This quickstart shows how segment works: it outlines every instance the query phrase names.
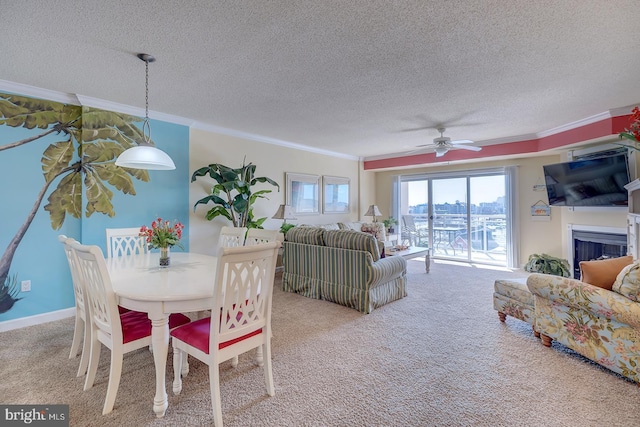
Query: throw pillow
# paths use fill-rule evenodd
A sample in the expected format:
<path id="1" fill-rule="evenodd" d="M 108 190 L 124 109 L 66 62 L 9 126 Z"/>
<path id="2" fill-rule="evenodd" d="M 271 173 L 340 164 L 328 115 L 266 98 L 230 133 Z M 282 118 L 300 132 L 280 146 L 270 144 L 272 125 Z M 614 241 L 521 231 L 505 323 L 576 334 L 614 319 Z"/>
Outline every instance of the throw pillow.
<path id="1" fill-rule="evenodd" d="M 602 260 L 586 261 L 582 261 L 579 263 L 581 272 L 581 281 L 604 289 L 611 290 L 616 279 L 621 270 L 633 262 L 633 256 L 625 256 L 623 257 L 606 259 Z"/>
<path id="2" fill-rule="evenodd" d="M 340 227 L 340 229 L 352 230 L 359 231 L 361 230 L 362 223 L 360 222 L 347 222 L 345 223 L 337 223 Z"/>
<path id="3" fill-rule="evenodd" d="M 315 245 L 324 245 L 324 239 L 323 237 L 325 230 L 321 228 L 315 227 L 297 226 L 288 231 L 286 235 L 286 239 L 288 242 Z"/>
<path id="4" fill-rule="evenodd" d="M 625 267 L 618 275 L 613 285 L 612 290 L 636 302 L 640 302 L 640 263 L 634 263 Z"/>
<path id="5" fill-rule="evenodd" d="M 324 237 L 326 246 L 330 247 L 363 251 L 366 251 L 370 253 L 374 262 L 378 261 L 380 258 L 379 242 L 370 234 L 351 230 L 330 230 L 325 233 Z"/>

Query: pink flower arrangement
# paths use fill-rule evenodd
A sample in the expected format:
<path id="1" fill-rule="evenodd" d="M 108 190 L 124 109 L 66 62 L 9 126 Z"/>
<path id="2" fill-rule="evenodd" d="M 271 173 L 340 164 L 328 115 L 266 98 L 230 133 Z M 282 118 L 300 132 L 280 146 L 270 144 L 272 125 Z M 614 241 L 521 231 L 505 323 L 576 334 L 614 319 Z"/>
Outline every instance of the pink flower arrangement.
<path id="1" fill-rule="evenodd" d="M 627 139 L 632 141 L 636 143 L 640 142 L 640 108 L 636 106 L 632 111 L 632 114 L 630 120 L 631 125 L 629 129 L 625 129 L 625 131 L 620 133 L 619 136 L 622 139 Z"/>
<path id="2" fill-rule="evenodd" d="M 184 229 L 184 225 L 177 221 L 173 225 L 170 221 L 166 221 L 161 218 L 158 218 L 154 221 L 153 221 L 150 229 L 144 224 L 140 229 L 139 237 L 145 237 L 149 248 L 167 248 L 175 245 L 181 248 L 184 248 L 179 242 L 182 236 L 182 230 Z"/>

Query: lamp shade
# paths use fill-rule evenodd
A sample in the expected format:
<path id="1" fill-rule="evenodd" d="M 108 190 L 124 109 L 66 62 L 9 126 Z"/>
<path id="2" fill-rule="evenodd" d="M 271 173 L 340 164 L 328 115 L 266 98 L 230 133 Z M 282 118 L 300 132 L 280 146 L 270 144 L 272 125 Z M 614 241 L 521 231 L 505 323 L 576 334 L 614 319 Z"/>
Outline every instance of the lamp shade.
<path id="1" fill-rule="evenodd" d="M 136 169 L 163 170 L 172 170 L 176 168 L 174 163 L 170 157 L 164 152 L 153 146 L 147 145 L 139 145 L 125 150 L 117 159 L 115 163 L 117 166 Z"/>
<path id="2" fill-rule="evenodd" d="M 367 211 L 364 215 L 365 216 L 372 216 L 375 218 L 376 216 L 380 216 L 382 215 L 377 206 L 375 205 L 370 205 Z"/>
<path id="3" fill-rule="evenodd" d="M 292 206 L 281 204 L 276 212 L 272 218 L 275 219 L 293 220 L 298 219 L 293 215 L 291 207 Z"/>

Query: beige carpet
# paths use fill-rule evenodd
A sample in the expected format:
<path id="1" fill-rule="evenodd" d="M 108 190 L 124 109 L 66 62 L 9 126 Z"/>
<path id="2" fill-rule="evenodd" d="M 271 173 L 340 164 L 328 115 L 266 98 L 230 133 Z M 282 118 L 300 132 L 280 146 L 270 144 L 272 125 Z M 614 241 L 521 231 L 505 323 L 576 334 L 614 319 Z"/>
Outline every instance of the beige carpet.
<path id="1" fill-rule="evenodd" d="M 528 324 L 512 318 L 501 324 L 492 306 L 493 280 L 498 277 L 519 277 L 525 274 L 434 262 L 430 274 L 425 274 L 421 259 L 409 261 L 409 296 L 366 315 L 331 303 L 309 299 L 277 289 L 274 294 L 273 355 L 276 396 L 269 398 L 264 391 L 262 369 L 254 366 L 251 356 L 241 357 L 237 370 L 227 362 L 221 366 L 224 422 L 226 426 L 635 426 L 640 423 L 640 388 L 557 344 L 551 349 L 543 347 L 533 335 Z M 68 359 L 73 327 L 72 318 L 0 334 L 0 403 L 69 404 L 72 426 L 212 426 L 207 367 L 192 360 L 190 373 L 184 381 L 182 394 L 174 397 L 170 384 L 173 378 L 171 362 L 167 370 L 169 405 L 165 418 L 157 420 L 152 411 L 154 372 L 152 355 L 145 348 L 125 356 L 122 379 L 112 414 L 100 415 L 106 390 L 110 352 L 103 350 L 95 387 L 83 393 L 83 379 L 75 377 L 79 359 Z"/>

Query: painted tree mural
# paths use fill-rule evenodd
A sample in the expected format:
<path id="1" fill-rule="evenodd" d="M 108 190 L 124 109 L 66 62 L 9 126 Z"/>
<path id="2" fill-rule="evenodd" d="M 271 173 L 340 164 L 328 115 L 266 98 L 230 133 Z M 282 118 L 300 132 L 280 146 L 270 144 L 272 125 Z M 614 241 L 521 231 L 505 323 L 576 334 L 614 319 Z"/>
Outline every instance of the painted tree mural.
<path id="1" fill-rule="evenodd" d="M 55 185 L 48 197 L 44 210 L 49 213 L 52 229 L 61 229 L 67 215 L 80 219 L 83 201 L 83 178 L 84 182 L 85 216 L 89 217 L 96 212 L 113 217 L 115 213 L 112 203 L 113 188 L 126 194 L 135 195 L 133 178 L 142 181 L 149 181 L 148 171 L 117 167 L 115 159 L 125 150 L 143 140 L 142 131 L 133 123 L 143 121 L 138 117 L 107 111 L 82 107 L 10 94 L 0 93 L 0 126 L 20 127 L 34 131 L 32 136 L 22 140 L 0 145 L 0 152 L 38 141 L 50 134 L 60 135 L 60 140 L 51 144 L 44 150 L 41 160 L 44 182 L 27 217 L 10 241 L 0 259 L 0 314 L 10 310 L 19 298 L 17 273 L 10 275 L 11 264 L 17 248 L 28 230 L 50 188 Z"/>

